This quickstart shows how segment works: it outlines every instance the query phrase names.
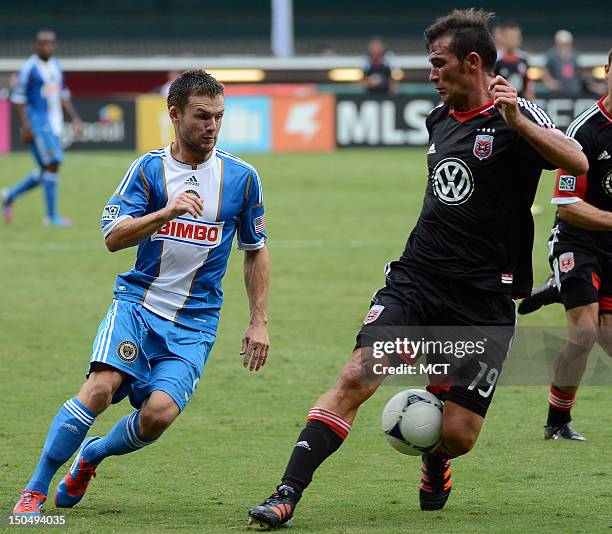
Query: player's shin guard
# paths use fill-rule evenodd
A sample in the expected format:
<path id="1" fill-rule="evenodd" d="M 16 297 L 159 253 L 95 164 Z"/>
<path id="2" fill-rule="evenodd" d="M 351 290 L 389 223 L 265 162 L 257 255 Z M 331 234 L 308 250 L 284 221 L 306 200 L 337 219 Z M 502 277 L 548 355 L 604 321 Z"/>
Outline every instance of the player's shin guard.
<path id="1" fill-rule="evenodd" d="M 351 430 L 351 424 L 335 414 L 321 408 L 315 407 L 309 411 L 306 426 L 299 436 L 294 448 L 283 478 L 283 483 L 289 485 L 301 493 L 310 483 L 314 473 L 321 463 L 338 449 Z"/>
<path id="2" fill-rule="evenodd" d="M 41 183 L 41 169 L 34 169 L 29 175 L 14 187 L 8 191 L 6 198 L 6 202 L 10 204 L 19 196 L 29 191 Z"/>
<path id="3" fill-rule="evenodd" d="M 48 171 L 43 171 L 42 176 L 43 186 L 44 186 L 47 214 L 48 220 L 52 223 L 57 220 L 57 190 L 58 174 Z"/>
<path id="4" fill-rule="evenodd" d="M 549 402 L 549 410 L 548 414 L 547 425 L 556 427 L 567 423 L 571 421 L 571 409 L 574 405 L 576 401 L 576 394 L 569 394 L 562 391 L 552 383 L 551 385 L 548 398 Z"/>
<path id="5" fill-rule="evenodd" d="M 140 435 L 139 426 L 140 409 L 119 420 L 112 430 L 106 436 L 91 442 L 83 451 L 83 460 L 97 466 L 103 459 L 110 456 L 127 454 L 133 452 L 153 443 L 157 440 L 159 436 L 152 440 L 147 440 Z"/>
<path id="6" fill-rule="evenodd" d="M 26 487 L 26 491 L 35 491 L 47 495 L 50 481 L 59 468 L 69 459 L 80 446 L 95 418 L 95 414 L 75 398 L 73 398 L 65 402 L 55 417 L 49 430 L 39 462 L 33 475 Z"/>

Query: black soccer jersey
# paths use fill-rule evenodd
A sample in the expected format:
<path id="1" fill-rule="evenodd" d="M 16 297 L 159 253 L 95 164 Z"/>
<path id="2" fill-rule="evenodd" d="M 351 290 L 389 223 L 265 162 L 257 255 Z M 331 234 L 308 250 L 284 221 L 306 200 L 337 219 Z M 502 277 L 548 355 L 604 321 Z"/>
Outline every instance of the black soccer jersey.
<path id="1" fill-rule="evenodd" d="M 562 169 L 558 170 L 556 186 L 552 201 L 553 205 L 567 204 L 583 200 L 601 210 L 612 211 L 612 118 L 603 106 L 604 96 L 599 101 L 579 116 L 567 129 L 567 135 L 579 142 L 589 162 L 589 169 L 586 175 L 576 176 Z M 590 248 L 600 249 L 612 252 L 612 231 L 591 231 L 577 227 L 557 217 L 555 223 L 559 229 L 556 238 L 570 239 Z"/>
<path id="2" fill-rule="evenodd" d="M 525 96 L 525 92 L 530 82 L 528 75 L 529 64 L 526 53 L 518 51 L 516 55 L 504 54 L 498 57 L 495 67 L 495 75 L 499 74 L 512 84 L 517 90 L 518 95 L 522 97 Z"/>
<path id="3" fill-rule="evenodd" d="M 480 108 L 466 112 L 457 112 L 446 104 L 438 106 L 427 116 L 426 125 L 429 132 L 428 180 L 422 212 L 396 268 L 409 267 L 464 281 L 474 286 L 493 291 L 521 295 L 530 291 L 532 286 L 531 256 L 533 241 L 533 222 L 530 211 L 542 168 L 554 168 L 535 149 L 504 121 L 499 112 L 490 101 Z M 541 108 L 520 97 L 519 106 L 524 116 L 546 128 L 554 128 L 554 124 Z"/>

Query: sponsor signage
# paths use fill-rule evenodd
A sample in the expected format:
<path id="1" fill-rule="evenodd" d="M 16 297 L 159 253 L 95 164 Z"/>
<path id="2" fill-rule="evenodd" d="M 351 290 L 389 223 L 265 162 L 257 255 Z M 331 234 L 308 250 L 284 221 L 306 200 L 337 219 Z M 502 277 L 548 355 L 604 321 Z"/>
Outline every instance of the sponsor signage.
<path id="1" fill-rule="evenodd" d="M 272 147 L 271 138 L 271 115 L 272 105 L 271 98 L 266 96 L 227 96 L 225 100 L 225 112 L 217 145 L 226 151 L 239 153 L 248 152 L 270 152 Z"/>
<path id="2" fill-rule="evenodd" d="M 83 122 L 83 134 L 77 138 L 72 125 L 65 114 L 64 121 L 64 127 L 60 137 L 63 148 L 79 150 L 133 150 L 135 146 L 135 106 L 132 100 L 86 99 L 73 98 L 72 101 Z M 21 140 L 20 122 L 14 109 L 12 115 L 11 137 L 13 149 L 18 150 L 26 149 Z"/>
<path id="3" fill-rule="evenodd" d="M 425 124 L 425 119 L 430 111 L 440 100 L 435 96 L 414 97 L 402 96 L 397 96 L 391 99 L 378 99 L 365 96 L 338 96 L 336 107 L 336 138 L 338 147 L 368 147 L 419 146 L 426 145 L 428 141 L 428 134 Z"/>
<path id="4" fill-rule="evenodd" d="M 168 111 L 166 100 L 165 96 L 155 95 L 142 95 L 137 97 L 136 102 L 137 130 L 136 136 L 137 152 L 144 153 L 167 145 L 174 140 L 174 129 Z"/>
<path id="5" fill-rule="evenodd" d="M 4 99 L 0 99 L 0 154 L 9 152 L 11 149 L 11 132 L 10 127 L 11 123 L 10 110 L 10 104 L 8 100 Z"/>
<path id="6" fill-rule="evenodd" d="M 335 99 L 333 95 L 318 95 L 316 96 L 299 98 L 293 97 L 274 97 L 272 104 L 272 122 L 273 126 L 272 145 L 272 152 L 310 151 L 330 151 L 335 149 L 334 103 Z"/>

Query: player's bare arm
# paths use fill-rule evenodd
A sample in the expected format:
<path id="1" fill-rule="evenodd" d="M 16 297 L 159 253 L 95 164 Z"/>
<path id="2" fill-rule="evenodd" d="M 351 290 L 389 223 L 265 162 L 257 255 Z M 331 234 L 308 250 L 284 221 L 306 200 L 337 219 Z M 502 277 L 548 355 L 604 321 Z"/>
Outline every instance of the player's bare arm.
<path id="1" fill-rule="evenodd" d="M 574 202 L 574 203 L 558 205 L 557 210 L 559 217 L 563 220 L 580 228 L 588 230 L 612 231 L 612 212 L 602 210 L 584 201 Z"/>
<path id="2" fill-rule="evenodd" d="M 83 131 L 83 125 L 81 119 L 76 110 L 69 99 L 62 99 L 62 106 L 64 110 L 69 116 L 74 128 L 74 130 L 77 136 L 82 135 Z"/>
<path id="3" fill-rule="evenodd" d="M 244 268 L 245 285 L 249 301 L 250 321 L 243 337 L 240 354 L 244 357 L 243 366 L 254 372 L 260 369 L 266 364 L 269 347 L 269 338 L 267 328 L 267 307 L 269 287 L 269 255 L 266 246 L 256 250 L 245 251 Z"/>
<path id="4" fill-rule="evenodd" d="M 15 103 L 14 105 L 21 124 L 21 133 L 22 143 L 26 144 L 32 141 L 33 135 L 30 123 L 25 110 L 25 104 L 19 103 Z"/>
<path id="5" fill-rule="evenodd" d="M 172 199 L 166 207 L 156 212 L 137 218 L 127 218 L 119 222 L 105 240 L 106 245 L 109 251 L 113 252 L 137 245 L 157 231 L 167 222 L 171 221 L 177 217 L 188 213 L 195 218 L 201 216 L 203 207 L 202 200 L 189 193 L 184 192 Z"/>
<path id="6" fill-rule="evenodd" d="M 500 112 L 505 121 L 511 126 L 537 150 L 546 160 L 560 168 L 566 169 L 573 174 L 578 175 L 585 174 L 588 170 L 588 159 L 578 147 L 575 142 L 565 137 L 559 130 L 543 128 L 523 116 L 519 109 L 516 89 L 506 80 L 502 76 L 497 76 L 489 83 L 489 91 L 494 101 L 494 105 Z"/>

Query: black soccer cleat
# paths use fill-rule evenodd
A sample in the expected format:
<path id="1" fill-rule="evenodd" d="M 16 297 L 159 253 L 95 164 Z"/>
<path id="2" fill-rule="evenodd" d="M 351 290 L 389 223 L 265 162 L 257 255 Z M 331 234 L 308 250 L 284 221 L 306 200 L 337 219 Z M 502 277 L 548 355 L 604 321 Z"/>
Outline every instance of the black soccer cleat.
<path id="1" fill-rule="evenodd" d="M 419 487 L 420 509 L 430 511 L 442 509 L 447 501 L 452 489 L 451 464 L 450 459 L 442 459 L 426 454 L 423 457 L 421 481 Z"/>
<path id="2" fill-rule="evenodd" d="M 518 314 L 525 315 L 531 313 L 546 305 L 562 302 L 560 293 L 557 287 L 556 287 L 553 274 L 550 274 L 544 283 L 539 287 L 532 290 L 531 296 L 528 297 L 522 300 L 518 307 Z"/>
<path id="3" fill-rule="evenodd" d="M 547 440 L 563 440 L 586 441 L 585 437 L 573 429 L 573 428 L 570 422 L 557 426 L 547 425 L 545 426 L 544 439 Z"/>
<path id="4" fill-rule="evenodd" d="M 285 484 L 278 486 L 276 491 L 260 505 L 254 507 L 249 510 L 250 523 L 259 525 L 266 528 L 277 528 L 290 526 L 293 520 L 293 513 L 298 502 L 301 497 L 300 493 L 292 487 Z"/>

